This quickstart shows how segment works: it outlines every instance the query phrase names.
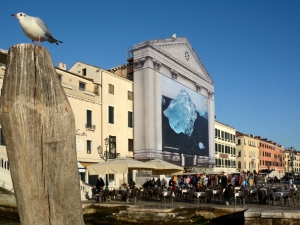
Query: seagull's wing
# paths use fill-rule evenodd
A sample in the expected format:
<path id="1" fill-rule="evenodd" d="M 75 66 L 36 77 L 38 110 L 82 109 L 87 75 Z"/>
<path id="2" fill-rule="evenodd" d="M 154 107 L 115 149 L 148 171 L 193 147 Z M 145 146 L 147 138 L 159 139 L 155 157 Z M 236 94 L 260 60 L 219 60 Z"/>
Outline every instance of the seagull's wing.
<path id="1" fill-rule="evenodd" d="M 50 31 L 49 29 L 48 31 L 47 25 L 40 19 L 41 18 L 35 17 L 34 18 L 39 27 L 41 27 L 45 33 L 45 35 L 50 43 L 54 43 L 55 42 L 58 46 L 58 43 L 63 43 L 60 41 L 55 39 L 52 35 Z"/>
<path id="2" fill-rule="evenodd" d="M 46 35 L 47 36 L 52 36 L 50 32 L 47 27 L 48 26 L 44 23 L 45 22 L 40 19 L 41 18 L 36 17 L 33 17 L 33 18 L 36 22 L 38 25 L 38 26 L 42 28 Z"/>

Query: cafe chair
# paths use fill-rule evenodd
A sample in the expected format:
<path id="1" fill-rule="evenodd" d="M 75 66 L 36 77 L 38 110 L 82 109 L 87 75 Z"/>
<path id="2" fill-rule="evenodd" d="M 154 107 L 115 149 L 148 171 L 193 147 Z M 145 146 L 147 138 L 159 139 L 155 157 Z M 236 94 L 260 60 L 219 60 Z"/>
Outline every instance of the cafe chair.
<path id="1" fill-rule="evenodd" d="M 242 195 L 240 196 L 236 196 L 235 199 L 235 204 L 236 206 L 236 201 L 239 200 L 241 205 L 242 201 L 244 206 L 245 206 L 246 200 L 249 194 L 249 191 L 245 189 L 244 188 Z"/>
<path id="2" fill-rule="evenodd" d="M 300 197 L 300 187 L 298 187 L 296 192 L 295 197 L 299 203 Z"/>
<path id="3" fill-rule="evenodd" d="M 294 191 L 294 189 L 289 189 L 288 195 L 282 197 L 282 201 L 284 200 L 286 204 L 286 202 L 287 200 L 290 207 L 290 202 L 293 201 L 295 207 Z M 283 202 L 282 203 L 283 206 Z"/>

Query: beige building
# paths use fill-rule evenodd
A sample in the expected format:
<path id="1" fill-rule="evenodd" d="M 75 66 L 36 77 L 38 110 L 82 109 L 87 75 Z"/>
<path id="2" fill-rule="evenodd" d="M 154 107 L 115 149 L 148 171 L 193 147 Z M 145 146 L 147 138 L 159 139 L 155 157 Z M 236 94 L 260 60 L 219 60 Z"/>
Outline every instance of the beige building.
<path id="1" fill-rule="evenodd" d="M 119 156 L 133 157 L 133 82 L 121 76 L 97 67 L 79 62 L 77 62 L 67 71 L 65 63 L 60 63 L 56 69 L 58 78 L 60 80 L 74 113 L 76 130 L 74 131 L 76 135 L 76 147 L 77 157 L 81 179 L 87 183 L 94 184 L 99 176 L 89 176 L 85 168 L 86 166 L 106 160 L 105 151 L 109 152 L 108 156 L 113 158 Z M 9 166 L 4 140 L 0 129 L 1 134 L 0 157 L 2 168 L 1 172 L 7 172 L 9 180 L 10 179 Z M 7 51 L 0 50 L 0 86 L 2 86 L 7 56 Z M 123 175 L 115 175 L 109 175 L 109 186 L 119 186 L 123 181 Z M 98 153 L 98 149 L 102 149 L 102 159 Z M 108 146 L 105 145 L 105 138 L 108 138 Z M 125 182 L 129 178 L 125 175 Z M 132 172 L 129 176 L 133 176 Z"/>
<path id="2" fill-rule="evenodd" d="M 87 139 L 91 141 L 91 153 L 95 159 L 100 159 L 97 149 L 102 148 L 103 153 L 102 157 L 104 156 L 104 152 L 107 150 L 112 158 L 119 156 L 128 157 L 133 157 L 133 82 L 121 76 L 98 67 L 80 62 L 77 62 L 67 71 L 86 80 L 85 86 L 93 88 L 90 90 L 99 100 L 99 105 L 97 101 L 91 102 L 87 105 L 79 104 L 74 105 L 74 112 L 78 108 L 82 110 L 91 110 L 92 108 L 88 109 L 93 105 L 99 107 L 93 111 L 92 120 L 96 122 L 91 125 L 96 125 L 94 131 L 83 131 L 89 133 L 94 132 L 95 136 L 94 139 Z M 110 185 L 118 187 L 123 181 L 123 175 L 109 175 Z M 87 161 L 84 154 L 79 154 L 83 152 L 76 151 L 78 152 L 78 159 L 80 162 Z M 82 113 L 77 119 L 82 121 L 81 123 L 85 122 L 85 117 Z M 82 139 L 86 142 L 87 137 L 76 135 L 77 140 Z M 109 138 L 109 143 L 106 147 L 104 139 Z M 125 181 L 134 175 L 130 172 L 129 177 L 125 177 Z M 93 87 L 88 81 L 93 80 Z M 85 84 L 78 84 L 83 88 Z M 89 165 L 88 161 L 84 166 Z M 92 179 L 96 179 L 95 175 Z"/>
<path id="3" fill-rule="evenodd" d="M 255 139 L 253 135 L 249 134 L 244 134 L 240 132 L 236 131 L 236 137 L 237 141 L 236 146 L 237 155 L 236 158 L 237 170 L 241 172 L 243 171 L 247 172 L 248 171 L 252 172 L 255 170 L 257 173 L 259 169 L 259 140 Z"/>
<path id="4" fill-rule="evenodd" d="M 236 129 L 230 126 L 229 126 L 217 121 L 215 121 L 215 164 L 214 173 L 219 173 L 224 172 L 228 174 L 236 172 L 236 134 Z"/>
<path id="5" fill-rule="evenodd" d="M 286 149 L 284 155 L 285 155 L 284 160 L 285 158 L 284 162 L 285 166 L 284 169 L 286 173 L 290 173 L 294 172 L 296 175 L 300 174 L 300 153 L 295 151 L 294 154 L 290 154 L 292 153 L 290 149 Z"/>

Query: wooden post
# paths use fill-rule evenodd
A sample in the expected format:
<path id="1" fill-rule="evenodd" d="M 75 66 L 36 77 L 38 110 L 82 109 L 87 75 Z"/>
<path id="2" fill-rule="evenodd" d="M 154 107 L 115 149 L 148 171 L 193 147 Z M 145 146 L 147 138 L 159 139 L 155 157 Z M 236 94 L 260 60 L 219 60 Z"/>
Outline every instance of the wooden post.
<path id="1" fill-rule="evenodd" d="M 72 224 L 84 224 L 83 220 L 75 144 L 75 119 L 67 98 L 57 76 L 50 54 L 45 48 L 28 44 L 13 45 L 9 50 L 7 65 L 3 83 L 1 100 L 0 121 L 4 134 L 11 173 L 21 224 L 35 225 Z"/>

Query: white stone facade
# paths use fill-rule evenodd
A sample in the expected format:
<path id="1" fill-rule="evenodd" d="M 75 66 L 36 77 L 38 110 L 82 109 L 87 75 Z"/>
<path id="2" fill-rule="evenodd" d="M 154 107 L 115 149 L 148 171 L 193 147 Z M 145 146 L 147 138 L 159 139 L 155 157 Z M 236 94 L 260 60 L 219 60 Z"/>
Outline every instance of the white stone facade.
<path id="1" fill-rule="evenodd" d="M 193 166 L 200 165 L 208 167 L 212 167 L 215 161 L 214 156 L 214 85 L 212 80 L 195 52 L 186 38 L 169 38 L 144 42 L 133 47 L 134 90 L 134 110 L 135 114 L 134 133 L 134 158 L 147 161 L 156 158 L 160 158 L 179 165 L 186 166 Z M 164 150 L 165 146 L 163 136 L 165 135 L 163 131 L 162 113 L 163 87 L 162 82 L 164 78 L 178 87 L 178 85 L 193 94 L 198 93 L 200 98 L 204 97 L 207 105 L 208 117 L 207 122 L 208 129 L 207 133 L 208 137 L 207 144 L 209 147 L 203 145 L 202 148 L 207 150 L 207 156 L 202 156 L 200 151 L 196 153 L 190 153 L 198 150 L 187 147 L 167 146 L 171 151 Z M 175 99 L 178 92 L 169 90 L 172 99 Z M 184 144 L 189 145 L 188 139 Z"/>

